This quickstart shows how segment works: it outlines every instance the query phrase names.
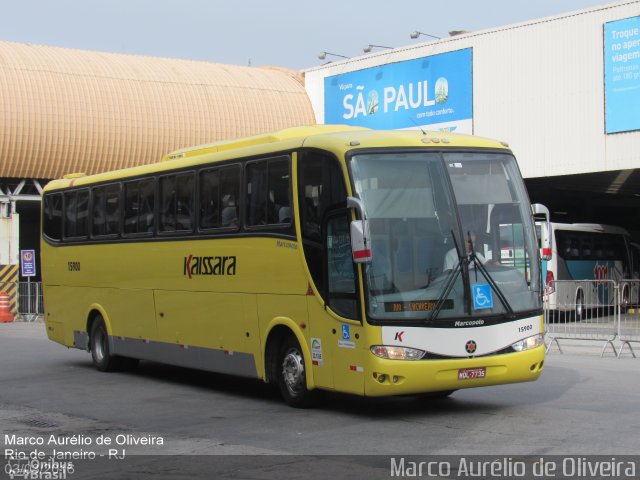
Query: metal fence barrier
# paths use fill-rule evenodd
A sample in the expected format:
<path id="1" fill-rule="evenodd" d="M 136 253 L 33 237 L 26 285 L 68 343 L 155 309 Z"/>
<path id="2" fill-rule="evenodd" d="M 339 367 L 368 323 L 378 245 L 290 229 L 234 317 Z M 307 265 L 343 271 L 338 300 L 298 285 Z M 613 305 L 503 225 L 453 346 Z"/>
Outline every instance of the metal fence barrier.
<path id="1" fill-rule="evenodd" d="M 44 308 L 41 282 L 0 282 L 0 292 L 6 292 L 9 296 L 9 300 L 11 308 L 11 312 L 17 319 L 21 319 L 25 321 L 33 321 L 44 314 Z"/>
<path id="2" fill-rule="evenodd" d="M 577 340 L 603 342 L 601 358 L 609 346 L 619 358 L 627 345 L 634 357 L 636 356 L 631 343 L 640 341 L 640 281 L 592 280 L 594 281 L 555 281 L 548 285 L 544 297 L 545 337 L 548 341 L 547 353 L 555 343 L 562 354 L 560 340 Z M 616 349 L 616 341 L 621 343 Z"/>
<path id="3" fill-rule="evenodd" d="M 640 342 L 640 280 L 629 280 L 621 282 L 619 286 L 620 294 L 620 311 L 617 336 L 621 343 L 618 352 L 618 358 L 622 353 L 625 346 L 628 346 L 630 351 L 634 358 L 637 357 L 631 344 Z"/>

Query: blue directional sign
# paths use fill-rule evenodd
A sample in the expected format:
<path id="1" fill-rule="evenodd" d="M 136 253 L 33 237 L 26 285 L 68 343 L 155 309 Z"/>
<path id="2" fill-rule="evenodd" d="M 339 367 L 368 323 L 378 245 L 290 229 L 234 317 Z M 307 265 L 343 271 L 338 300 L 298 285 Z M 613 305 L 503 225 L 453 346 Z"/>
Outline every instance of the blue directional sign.
<path id="1" fill-rule="evenodd" d="M 36 271 L 35 250 L 20 250 L 21 264 L 21 275 L 24 277 L 31 277 L 36 276 Z"/>

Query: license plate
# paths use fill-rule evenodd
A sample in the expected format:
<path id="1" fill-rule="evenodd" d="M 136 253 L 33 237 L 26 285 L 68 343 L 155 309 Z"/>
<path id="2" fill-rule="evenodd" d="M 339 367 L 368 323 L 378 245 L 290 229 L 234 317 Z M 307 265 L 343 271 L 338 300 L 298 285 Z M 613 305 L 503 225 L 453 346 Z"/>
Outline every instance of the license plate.
<path id="1" fill-rule="evenodd" d="M 458 370 L 458 380 L 467 380 L 485 378 L 486 376 L 486 367 L 478 367 L 474 368 L 464 368 Z"/>

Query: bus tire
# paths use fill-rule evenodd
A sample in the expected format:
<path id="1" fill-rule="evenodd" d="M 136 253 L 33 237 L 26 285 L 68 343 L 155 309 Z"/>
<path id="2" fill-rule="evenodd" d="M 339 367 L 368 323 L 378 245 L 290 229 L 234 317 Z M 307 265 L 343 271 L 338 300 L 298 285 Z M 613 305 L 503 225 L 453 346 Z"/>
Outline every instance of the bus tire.
<path id="1" fill-rule="evenodd" d="M 292 335 L 287 335 L 280 344 L 279 352 L 276 358 L 276 364 L 277 382 L 282 396 L 285 402 L 289 405 L 296 408 L 306 408 L 312 406 L 315 402 L 317 398 L 317 393 L 308 389 L 306 383 L 306 371 L 303 352 L 296 338 Z"/>
<path id="2" fill-rule="evenodd" d="M 110 351 L 109 339 L 105 324 L 102 316 L 98 315 L 94 320 L 91 326 L 90 333 L 90 348 L 94 366 L 100 371 L 105 372 L 128 370 L 132 370 L 139 364 L 137 359 L 128 358 L 112 355 Z"/>
<path id="3" fill-rule="evenodd" d="M 583 320 L 585 316 L 585 310 L 586 310 L 583 291 L 580 289 L 577 291 L 575 305 L 574 318 L 576 322 Z"/>

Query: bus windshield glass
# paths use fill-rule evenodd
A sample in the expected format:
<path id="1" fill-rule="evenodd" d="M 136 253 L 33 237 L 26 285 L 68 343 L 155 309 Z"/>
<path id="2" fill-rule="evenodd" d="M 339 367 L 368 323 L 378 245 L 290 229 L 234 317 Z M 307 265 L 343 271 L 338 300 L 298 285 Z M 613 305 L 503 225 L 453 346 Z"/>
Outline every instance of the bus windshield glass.
<path id="1" fill-rule="evenodd" d="M 356 192 L 364 204 L 371 235 L 372 262 L 365 266 L 368 317 L 373 320 L 429 321 L 439 319 L 498 316 L 511 318 L 541 308 L 539 266 L 537 260 L 537 244 L 527 194 L 514 158 L 510 154 L 469 152 L 452 153 L 422 152 L 400 153 L 386 152 L 382 153 L 354 155 L 350 161 Z"/>

